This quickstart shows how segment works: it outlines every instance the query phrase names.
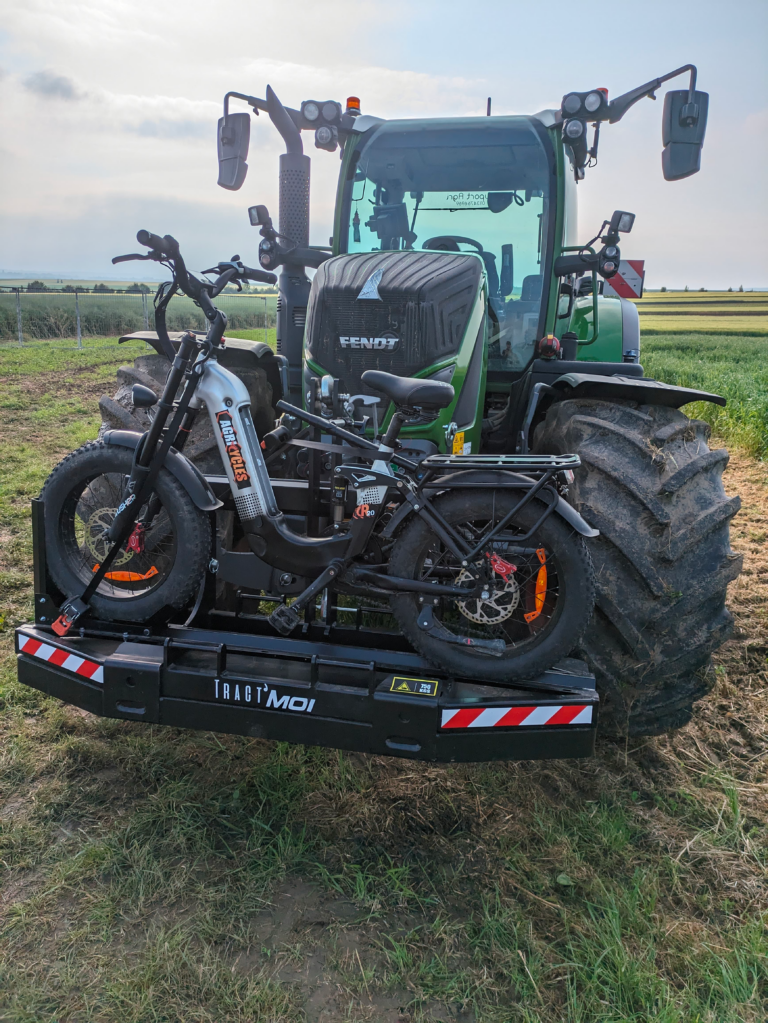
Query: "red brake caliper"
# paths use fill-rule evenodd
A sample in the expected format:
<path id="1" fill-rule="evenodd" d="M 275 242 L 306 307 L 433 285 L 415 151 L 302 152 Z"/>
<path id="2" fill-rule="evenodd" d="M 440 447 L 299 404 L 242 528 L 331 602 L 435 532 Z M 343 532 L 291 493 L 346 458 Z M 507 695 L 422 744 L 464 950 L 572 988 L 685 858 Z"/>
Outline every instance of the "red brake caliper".
<path id="1" fill-rule="evenodd" d="M 517 571 L 517 566 L 510 563 L 501 558 L 497 553 L 487 553 L 486 555 L 490 562 L 492 569 L 503 578 L 506 584 L 511 573 Z"/>
<path id="2" fill-rule="evenodd" d="M 144 553 L 145 547 L 145 528 L 141 523 L 137 523 L 129 537 L 126 544 L 126 551 L 131 551 L 138 554 Z"/>

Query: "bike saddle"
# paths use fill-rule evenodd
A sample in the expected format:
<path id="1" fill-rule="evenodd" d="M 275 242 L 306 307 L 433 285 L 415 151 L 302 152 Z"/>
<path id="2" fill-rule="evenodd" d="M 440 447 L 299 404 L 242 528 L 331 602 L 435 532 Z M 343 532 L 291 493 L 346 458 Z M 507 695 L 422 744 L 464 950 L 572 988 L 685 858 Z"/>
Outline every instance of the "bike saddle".
<path id="1" fill-rule="evenodd" d="M 394 402 L 396 406 L 445 408 L 454 400 L 455 392 L 452 385 L 444 382 L 426 379 L 402 377 L 379 370 L 366 370 L 361 376 L 361 380 L 372 389 L 381 393 Z"/>

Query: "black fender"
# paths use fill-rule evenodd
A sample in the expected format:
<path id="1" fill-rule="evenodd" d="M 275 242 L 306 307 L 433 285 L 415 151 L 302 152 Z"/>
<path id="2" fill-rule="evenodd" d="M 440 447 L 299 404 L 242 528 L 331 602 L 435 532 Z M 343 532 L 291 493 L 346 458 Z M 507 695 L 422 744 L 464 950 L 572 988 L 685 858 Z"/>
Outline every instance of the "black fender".
<path id="1" fill-rule="evenodd" d="M 222 507 L 222 502 L 216 498 L 206 479 L 195 465 L 181 453 L 170 447 L 165 462 L 165 466 L 184 488 L 199 509 L 207 512 L 214 511 Z M 105 431 L 102 439 L 105 444 L 117 446 L 135 450 L 144 434 L 135 431 L 117 430 Z"/>
<path id="2" fill-rule="evenodd" d="M 594 398 L 610 401 L 615 398 L 627 399 L 644 404 L 659 405 L 676 408 L 691 402 L 706 401 L 722 406 L 726 406 L 726 399 L 718 395 L 694 389 L 666 384 L 662 382 L 643 377 L 616 375 L 607 376 L 577 372 L 568 372 L 549 383 L 563 399 Z"/>
<path id="3" fill-rule="evenodd" d="M 535 484 L 534 480 L 521 474 L 506 471 L 492 470 L 468 470 L 451 474 L 433 481 L 437 484 L 444 483 L 446 490 L 459 488 L 464 485 L 486 484 L 490 487 L 502 487 L 506 489 L 529 489 Z M 598 530 L 591 527 L 574 507 L 558 495 L 554 510 L 577 532 L 583 536 L 590 538 L 600 535 Z M 404 502 L 382 532 L 382 536 L 391 538 L 402 522 L 414 511 L 410 503 Z"/>

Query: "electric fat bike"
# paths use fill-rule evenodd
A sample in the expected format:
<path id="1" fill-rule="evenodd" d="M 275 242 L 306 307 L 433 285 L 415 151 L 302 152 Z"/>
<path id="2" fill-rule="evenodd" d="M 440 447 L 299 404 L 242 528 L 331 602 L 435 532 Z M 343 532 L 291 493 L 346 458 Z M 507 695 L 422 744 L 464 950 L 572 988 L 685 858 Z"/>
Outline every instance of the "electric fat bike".
<path id="1" fill-rule="evenodd" d="M 237 257 L 212 269 L 214 283 L 188 273 L 176 240 L 140 231 L 136 238 L 151 251 L 114 259 L 155 259 L 170 269 L 173 281 L 159 288 L 155 316 L 159 348 L 173 361 L 161 396 L 135 384 L 133 403 L 155 411 L 145 434 L 114 431 L 68 455 L 53 471 L 43 490 L 48 568 L 55 583 L 68 596 L 53 629 L 64 636 L 85 613 L 113 621 L 146 622 L 166 618 L 193 602 L 213 558 L 212 514 L 222 507 L 206 480 L 183 455 L 184 442 L 199 411 L 206 406 L 232 497 L 228 497 L 250 549 L 264 563 L 307 584 L 291 603 L 279 603 L 268 619 L 277 632 L 287 636 L 302 627 L 302 613 L 323 589 L 387 599 L 401 632 L 420 653 L 450 673 L 500 682 L 533 676 L 575 650 L 593 612 L 594 572 L 584 537 L 597 535 L 561 496 L 569 473 L 580 464 L 576 455 L 428 455 L 418 460 L 404 456 L 397 438 L 403 424 L 432 420 L 455 398 L 449 383 L 370 370 L 361 376 L 366 387 L 395 406 L 383 433 L 358 411 L 371 405 L 371 395 L 348 396 L 340 416 L 336 380 L 324 377 L 319 388 L 326 400 L 325 415 L 280 401 L 277 405 L 283 415 L 272 434 L 258 438 L 246 387 L 218 362 L 227 318 L 212 302 L 230 281 L 274 281 L 273 275 L 243 266 Z M 306 443 L 327 455 L 326 514 L 310 528 L 281 511 L 268 473 L 271 454 L 301 433 L 302 424 L 324 440 Z M 206 336 L 188 330 L 174 347 L 165 326 L 165 308 L 176 290 L 198 303 L 209 324 Z"/>

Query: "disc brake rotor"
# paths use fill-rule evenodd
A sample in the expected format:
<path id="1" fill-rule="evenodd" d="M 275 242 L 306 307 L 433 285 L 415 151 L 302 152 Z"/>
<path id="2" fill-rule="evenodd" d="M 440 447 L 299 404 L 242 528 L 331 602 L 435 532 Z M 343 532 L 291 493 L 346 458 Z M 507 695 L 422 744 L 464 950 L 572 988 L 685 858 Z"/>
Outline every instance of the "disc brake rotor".
<path id="1" fill-rule="evenodd" d="M 474 598 L 464 601 L 456 601 L 456 605 L 464 616 L 474 623 L 485 626 L 498 624 L 510 618 L 518 606 L 520 599 L 519 586 L 511 574 L 502 585 L 495 584 L 490 598 Z M 462 569 L 455 580 L 454 585 L 462 585 L 475 581 L 467 569 Z"/>
<path id="2" fill-rule="evenodd" d="M 110 548 L 105 535 L 112 523 L 116 513 L 117 508 L 98 508 L 90 514 L 88 518 L 84 520 L 84 541 L 89 552 L 98 563 L 102 562 Z M 112 565 L 118 566 L 127 563 L 133 556 L 133 551 L 122 551 L 116 558 Z"/>

